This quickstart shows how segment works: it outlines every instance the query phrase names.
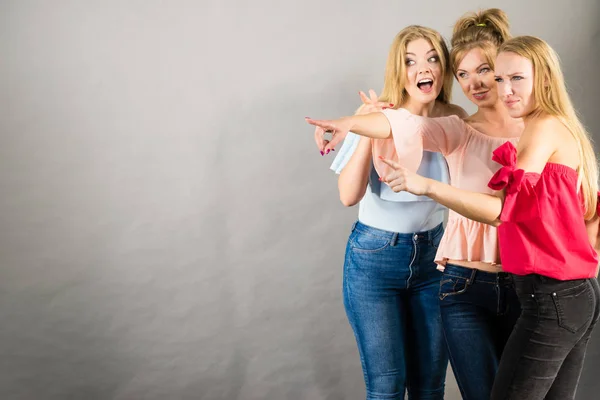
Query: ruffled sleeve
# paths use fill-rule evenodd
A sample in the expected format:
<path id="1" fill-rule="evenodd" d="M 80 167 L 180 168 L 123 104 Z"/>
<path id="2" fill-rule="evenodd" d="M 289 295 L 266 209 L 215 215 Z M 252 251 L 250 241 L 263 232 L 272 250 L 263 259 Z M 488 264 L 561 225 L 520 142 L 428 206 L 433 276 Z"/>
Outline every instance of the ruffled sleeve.
<path id="1" fill-rule="evenodd" d="M 516 169 L 517 157 L 517 151 L 514 145 L 510 142 L 506 142 L 495 150 L 491 158 L 502 166 L 494 175 L 487 185 L 494 190 L 505 190 L 505 197 L 503 207 L 500 216 L 500 220 L 504 222 L 510 221 L 517 222 L 528 220 L 539 217 L 539 207 L 536 193 L 534 188 L 541 176 L 539 173 L 526 172 L 522 169 Z"/>
<path id="2" fill-rule="evenodd" d="M 389 121 L 392 133 L 392 138 L 386 139 L 374 139 L 372 148 L 375 168 L 379 176 L 385 176 L 390 172 L 390 168 L 384 163 L 379 160 L 379 156 L 398 162 L 406 168 L 413 172 L 417 171 L 421 163 L 424 151 L 438 152 L 447 155 L 455 151 L 466 142 L 466 130 L 465 123 L 457 116 L 433 118 L 427 118 L 414 115 L 404 109 L 387 109 L 382 112 Z"/>
<path id="3" fill-rule="evenodd" d="M 359 136 L 352 132 L 348 132 L 344 140 L 342 145 L 337 154 L 330 167 L 331 170 L 335 171 L 336 174 L 340 174 L 343 169 L 349 161 L 356 150 L 360 141 L 360 136 Z"/>

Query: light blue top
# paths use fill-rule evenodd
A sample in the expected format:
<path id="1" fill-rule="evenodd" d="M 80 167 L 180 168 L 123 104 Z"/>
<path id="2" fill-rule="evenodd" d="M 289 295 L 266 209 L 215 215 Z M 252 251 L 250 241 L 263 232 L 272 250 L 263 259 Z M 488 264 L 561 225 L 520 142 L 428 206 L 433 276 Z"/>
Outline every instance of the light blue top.
<path id="1" fill-rule="evenodd" d="M 447 209 L 425 196 L 416 196 L 407 192 L 395 193 L 385 184 L 381 183 L 375 169 L 371 166 L 369 181 L 365 194 L 359 205 L 359 213 L 358 218 L 360 222 L 375 228 L 397 233 L 410 233 L 430 230 L 444 221 Z M 449 174 L 446 162 L 441 154 L 424 151 L 422 161 L 417 173 L 421 175 L 449 184 Z M 339 174 L 355 152 L 361 137 L 349 131 L 330 168 Z"/>

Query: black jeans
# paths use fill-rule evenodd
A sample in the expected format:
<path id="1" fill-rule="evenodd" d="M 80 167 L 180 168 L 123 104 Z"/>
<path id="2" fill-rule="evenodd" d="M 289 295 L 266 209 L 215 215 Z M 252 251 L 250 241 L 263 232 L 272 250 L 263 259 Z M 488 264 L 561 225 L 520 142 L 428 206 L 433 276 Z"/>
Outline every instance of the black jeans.
<path id="1" fill-rule="evenodd" d="M 577 386 L 582 369 L 588 341 L 600 315 L 600 289 L 596 278 L 565 281 L 561 281 L 535 274 L 524 276 L 513 276 L 516 291 L 520 301 L 522 312 L 508 341 L 504 350 L 491 395 L 491 400 L 565 400 L 574 399 Z"/>

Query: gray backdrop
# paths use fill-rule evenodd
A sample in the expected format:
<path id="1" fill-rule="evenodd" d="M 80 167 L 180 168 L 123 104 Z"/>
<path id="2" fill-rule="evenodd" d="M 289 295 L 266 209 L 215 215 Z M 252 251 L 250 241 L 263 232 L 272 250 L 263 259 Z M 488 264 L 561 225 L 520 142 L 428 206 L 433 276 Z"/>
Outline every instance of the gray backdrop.
<path id="1" fill-rule="evenodd" d="M 500 5 L 509 13 L 515 34 L 536 34 L 548 40 L 560 54 L 573 97 L 588 127 L 600 139 L 600 116 L 597 111 L 600 5 L 597 0 L 488 2 L 471 0 L 430 2 L 334 0 L 275 1 L 93 0 L 3 0 L 0 5 L 0 399 L 308 399 L 362 399 L 365 393 L 357 350 L 344 313 L 341 296 L 341 271 L 345 241 L 358 209 L 344 209 L 337 199 L 336 177 L 327 169 L 332 157 L 320 157 L 303 116 L 326 117 L 350 114 L 359 104 L 357 90 L 381 89 L 385 59 L 393 36 L 405 25 L 417 23 L 436 28 L 448 37 L 453 23 L 465 11 Z M 594 370 L 600 365 L 600 336 L 593 339 L 578 398 L 591 399 L 600 389 Z M 446 399 L 458 399 L 456 385 L 450 375 Z M 473 110 L 456 86 L 455 102 Z"/>

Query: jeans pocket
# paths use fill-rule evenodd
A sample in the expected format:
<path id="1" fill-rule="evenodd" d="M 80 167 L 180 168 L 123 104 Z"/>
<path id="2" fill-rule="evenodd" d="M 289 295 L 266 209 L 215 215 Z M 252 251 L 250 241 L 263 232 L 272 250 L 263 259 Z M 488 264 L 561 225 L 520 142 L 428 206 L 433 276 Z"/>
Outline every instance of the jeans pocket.
<path id="1" fill-rule="evenodd" d="M 465 278 L 453 277 L 445 277 L 440 281 L 439 298 L 440 300 L 444 300 L 447 296 L 453 296 L 462 294 L 466 292 L 469 286 L 469 280 Z"/>
<path id="2" fill-rule="evenodd" d="M 378 252 L 384 250 L 389 246 L 391 242 L 391 238 L 387 238 L 354 231 L 350 238 L 350 246 L 353 251 L 360 252 Z"/>
<path id="3" fill-rule="evenodd" d="M 552 293 L 552 297 L 556 310 L 558 318 L 558 325 L 571 333 L 576 333 L 590 322 L 594 313 L 594 302 L 592 290 L 587 280 L 575 287 Z"/>

